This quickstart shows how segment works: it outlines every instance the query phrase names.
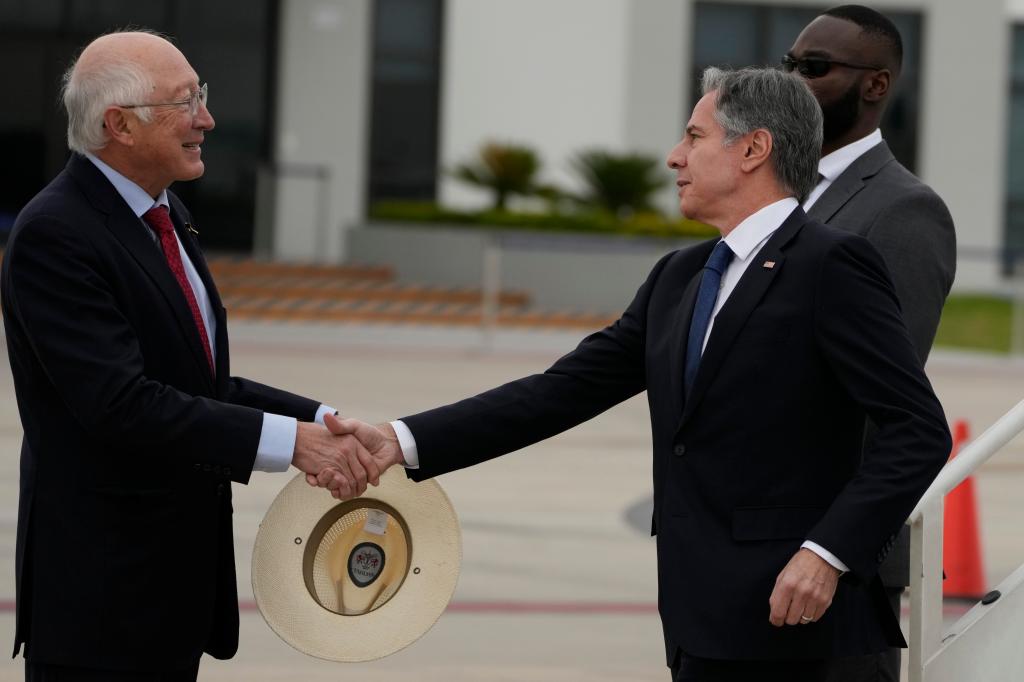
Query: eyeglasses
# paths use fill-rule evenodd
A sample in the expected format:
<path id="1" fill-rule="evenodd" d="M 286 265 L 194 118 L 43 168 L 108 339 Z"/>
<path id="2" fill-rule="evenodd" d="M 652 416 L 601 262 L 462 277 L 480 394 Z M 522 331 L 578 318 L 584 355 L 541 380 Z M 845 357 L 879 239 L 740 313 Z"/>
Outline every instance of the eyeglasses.
<path id="1" fill-rule="evenodd" d="M 122 108 L 132 109 L 137 108 L 178 106 L 188 105 L 191 116 L 194 117 L 198 114 L 200 104 L 206 106 L 208 98 L 208 84 L 204 83 L 200 88 L 192 92 L 188 98 L 178 101 L 162 103 L 118 105 Z"/>
<path id="2" fill-rule="evenodd" d="M 869 70 L 880 70 L 885 67 L 844 62 L 830 59 L 813 57 L 803 58 L 796 58 L 787 54 L 782 57 L 781 64 L 784 71 L 791 72 L 795 69 L 801 75 L 810 79 L 814 79 L 825 76 L 831 69 L 833 65 L 856 69 Z"/>

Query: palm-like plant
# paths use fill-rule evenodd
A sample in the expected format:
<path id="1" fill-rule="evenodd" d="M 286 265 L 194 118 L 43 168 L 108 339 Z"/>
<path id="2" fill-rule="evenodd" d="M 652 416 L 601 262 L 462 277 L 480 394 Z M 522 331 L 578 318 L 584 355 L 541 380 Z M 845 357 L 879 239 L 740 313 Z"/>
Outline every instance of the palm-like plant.
<path id="1" fill-rule="evenodd" d="M 494 192 L 494 210 L 504 210 L 509 196 L 513 194 L 529 195 L 535 192 L 534 178 L 540 165 L 540 159 L 534 151 L 526 147 L 488 142 L 481 146 L 478 159 L 458 166 L 452 171 L 455 177 L 473 185 L 489 189 Z"/>
<path id="2" fill-rule="evenodd" d="M 657 159 L 637 154 L 618 155 L 604 150 L 594 149 L 580 152 L 572 161 L 572 166 L 586 184 L 586 193 L 581 199 L 586 203 L 603 208 L 617 215 L 653 210 L 651 200 L 653 193 L 663 186 L 669 178 L 661 172 L 660 163 Z"/>

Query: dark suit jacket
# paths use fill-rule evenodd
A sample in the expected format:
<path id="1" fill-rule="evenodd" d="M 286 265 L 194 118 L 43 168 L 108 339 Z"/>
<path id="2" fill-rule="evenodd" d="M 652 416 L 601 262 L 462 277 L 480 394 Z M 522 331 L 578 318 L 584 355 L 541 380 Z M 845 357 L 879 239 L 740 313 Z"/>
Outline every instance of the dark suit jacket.
<path id="1" fill-rule="evenodd" d="M 905 323 L 922 364 L 926 359 L 933 344 L 944 303 L 954 280 L 956 265 L 956 239 L 951 215 L 940 197 L 897 161 L 884 141 L 863 154 L 837 178 L 808 211 L 808 216 L 825 224 L 864 236 L 876 247 L 889 267 Z M 905 586 L 909 584 L 909 529 L 903 529 L 879 572 L 886 586 Z"/>
<path id="2" fill-rule="evenodd" d="M 691 394 L 685 398 L 682 383 L 688 329 L 701 271 L 715 241 L 667 255 L 657 264 L 620 320 L 590 337 L 547 370 L 454 404 L 404 418 L 418 444 L 421 469 L 409 472 L 415 478 L 431 477 L 521 448 L 586 420 L 646 388 L 650 407 L 653 439 L 654 513 L 658 538 L 659 602 L 670 663 L 678 646 L 693 656 L 726 659 L 814 658 L 875 652 L 903 641 L 875 574 L 889 541 L 944 463 L 950 440 L 943 413 L 912 349 L 882 259 L 865 239 L 814 223 L 796 209 L 757 255 L 716 318 Z M 842 579 L 831 608 L 818 624 L 779 628 L 770 626 L 768 601 L 777 575 L 806 538 L 837 554 L 853 571 Z M 872 446 L 860 457 L 865 414 L 881 425 Z"/>
<path id="3" fill-rule="evenodd" d="M 17 619 L 14 654 L 24 642 L 26 657 L 39 662 L 105 669 L 156 669 L 187 665 L 205 651 L 218 658 L 231 657 L 237 648 L 238 618 L 232 539 L 230 481 L 247 482 L 260 438 L 263 409 L 311 421 L 319 405 L 311 400 L 230 375 L 225 311 L 194 236 L 182 227 L 193 219 L 172 194 L 171 216 L 183 245 L 206 285 L 216 316 L 216 380 L 212 377 L 188 305 L 157 244 L 106 178 L 85 158 L 73 154 L 65 170 L 25 207 L 15 223 L 2 266 L 2 303 L 8 349 L 23 429 L 17 547 Z"/>

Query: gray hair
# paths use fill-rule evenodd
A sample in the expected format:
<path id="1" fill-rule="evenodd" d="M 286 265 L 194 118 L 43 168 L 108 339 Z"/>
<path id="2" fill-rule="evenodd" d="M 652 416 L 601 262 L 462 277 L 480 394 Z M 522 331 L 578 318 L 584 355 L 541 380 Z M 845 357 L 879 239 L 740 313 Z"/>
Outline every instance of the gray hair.
<path id="1" fill-rule="evenodd" d="M 69 149 L 80 153 L 93 152 L 105 147 L 109 140 L 103 121 L 104 112 L 111 106 L 122 104 L 140 104 L 153 92 L 153 81 L 147 72 L 136 63 L 125 60 L 112 61 L 85 69 L 78 69 L 77 57 L 64 74 L 62 81 L 62 98 L 68 117 L 67 142 Z M 144 123 L 151 121 L 151 111 L 146 108 L 138 108 L 135 115 Z M 158 33 L 143 29 L 131 29 L 132 32 L 142 32 L 164 37 Z"/>
<path id="2" fill-rule="evenodd" d="M 731 71 L 710 67 L 705 70 L 702 77 L 703 94 L 718 91 L 715 107 L 715 120 L 724 128 L 726 145 L 757 129 L 768 130 L 772 139 L 771 161 L 778 183 L 802 201 L 817 183 L 823 131 L 820 105 L 804 81 L 795 74 L 786 73 L 774 68 L 748 68 Z"/>

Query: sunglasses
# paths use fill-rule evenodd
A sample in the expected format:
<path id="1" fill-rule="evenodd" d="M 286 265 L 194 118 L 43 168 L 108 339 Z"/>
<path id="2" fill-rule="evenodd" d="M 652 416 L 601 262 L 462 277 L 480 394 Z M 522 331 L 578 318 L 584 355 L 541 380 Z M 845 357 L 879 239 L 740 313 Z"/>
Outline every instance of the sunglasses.
<path id="1" fill-rule="evenodd" d="M 781 64 L 784 71 L 791 72 L 795 70 L 801 75 L 807 78 L 812 79 L 823 77 L 830 71 L 833 65 L 856 69 L 871 70 L 880 70 L 885 67 L 851 63 L 818 57 L 796 58 L 787 54 L 782 57 Z"/>

